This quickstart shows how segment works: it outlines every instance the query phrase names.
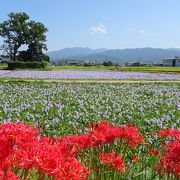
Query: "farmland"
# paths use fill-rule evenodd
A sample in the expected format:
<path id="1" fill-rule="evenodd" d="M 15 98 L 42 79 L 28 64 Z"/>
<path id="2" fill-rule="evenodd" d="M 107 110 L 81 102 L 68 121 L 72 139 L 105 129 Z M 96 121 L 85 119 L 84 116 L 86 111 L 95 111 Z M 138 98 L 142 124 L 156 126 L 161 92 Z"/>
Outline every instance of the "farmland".
<path id="1" fill-rule="evenodd" d="M 180 180 L 180 46 L 178 39 L 179 2 L 158 2 L 122 1 L 75 1 L 70 3 L 66 1 L 30 1 L 19 3 L 4 1 L 0 2 L 1 11 L 0 16 L 0 180 Z"/>
<path id="2" fill-rule="evenodd" d="M 164 72 L 169 73 L 171 72 L 176 73 L 180 73 L 180 68 L 178 67 L 166 67 L 150 66 L 101 66 L 103 65 L 97 66 L 88 66 L 90 67 L 82 66 L 74 66 L 70 65 L 72 66 L 50 66 L 46 69 L 51 70 L 68 69 L 85 70 L 111 70 L 126 71 L 143 72 Z"/>
<path id="3" fill-rule="evenodd" d="M 88 121 L 97 121 L 103 119 L 105 119 L 116 125 L 130 123 L 137 125 L 145 133 L 153 129 L 156 130 L 160 128 L 177 127 L 179 123 L 180 97 L 178 84 L 158 84 L 154 83 L 150 84 L 117 84 L 79 83 L 32 83 L 22 83 L 14 82 L 5 83 L 1 82 L 0 87 L 1 92 L 0 101 L 0 112 L 1 122 L 10 119 L 13 121 L 23 120 L 27 123 L 36 123 L 44 127 L 46 133 L 52 135 L 72 133 L 74 130 L 73 125 L 78 126 L 79 132 L 86 126 Z"/>
<path id="4" fill-rule="evenodd" d="M 100 65 L 96 66 L 82 66 L 71 65 L 67 66 L 49 66 L 45 69 L 49 71 L 54 70 L 98 70 L 96 71 L 105 70 L 114 70 L 118 71 L 135 72 L 151 72 L 168 73 L 180 73 L 180 68 L 178 67 L 167 67 L 149 66 L 116 66 L 104 66 Z M 0 70 L 3 70 L 7 69 L 7 65 L 0 65 Z"/>
<path id="5" fill-rule="evenodd" d="M 134 72 L 129 72 L 111 71 L 105 70 L 107 71 L 87 70 L 62 70 L 44 71 L 24 70 L 18 71 L 1 70 L 0 73 L 0 77 L 6 79 L 39 79 L 43 80 L 46 79 L 65 79 L 65 80 L 69 79 L 74 80 L 72 79 L 87 80 L 164 80 L 162 81 L 171 80 L 175 81 L 173 80 L 179 81 L 180 79 L 180 74 L 170 74 L 162 73 Z"/>
<path id="6" fill-rule="evenodd" d="M 39 154 L 44 152 L 50 157 L 39 155 L 39 159 L 43 158 L 56 164 L 52 167 L 48 166 L 50 172 L 57 165 L 58 169 L 58 162 L 64 163 L 63 168 L 73 169 L 72 171 L 62 172 L 58 170 L 61 175 L 49 173 L 49 177 L 67 177 L 67 175 L 76 179 L 82 178 L 99 179 L 97 178 L 105 179 L 109 178 L 114 179 L 161 179 L 169 177 L 172 179 L 178 178 L 178 170 L 166 169 L 171 172 L 168 174 L 159 163 L 161 161 L 165 166 L 169 164 L 164 160 L 172 150 L 167 151 L 166 155 L 159 155 L 165 151 L 161 148 L 165 146 L 163 138 L 160 142 L 156 136 L 157 131 L 161 136 L 168 129 L 180 129 L 180 84 L 175 82 L 171 83 L 159 83 L 155 82 L 147 83 L 97 83 L 93 82 L 75 83 L 51 83 L 40 81 L 28 81 L 0 80 L 0 114 L 2 125 L 2 129 L 0 133 L 4 138 L 4 132 L 14 133 L 13 137 L 17 139 L 23 135 L 27 142 L 23 145 L 18 143 L 19 149 L 18 154 L 20 149 L 25 153 L 29 153 L 24 147 L 33 147 L 29 151 L 33 151 Z M 46 171 L 43 176 L 45 164 L 40 165 L 38 161 L 31 159 L 25 161 L 23 153 L 18 161 L 26 165 L 27 162 L 34 162 L 33 167 L 39 169 L 39 174 L 38 173 L 28 175 L 20 171 L 17 175 L 26 178 L 35 179 L 39 176 L 48 178 Z M 42 133 L 49 137 L 64 137 L 61 141 L 52 144 L 44 139 L 35 141 L 31 139 L 34 135 L 34 130 L 19 123 L 20 122 L 35 127 Z M 74 146 L 73 143 L 79 146 L 76 153 L 71 154 Z M 69 155 L 65 154 L 62 150 L 71 151 Z M 73 148 L 68 150 L 64 143 L 68 143 L 68 146 Z M 61 160 L 59 158 L 58 152 L 62 155 Z M 169 134 L 176 133 L 177 138 L 179 131 Z M 70 154 L 71 159 L 66 159 Z M 2 131 L 8 127 L 9 130 Z M 17 142 L 23 141 L 22 138 Z M 130 168 L 128 163 L 131 164 Z"/>
<path id="7" fill-rule="evenodd" d="M 15 158 L 15 162 L 10 159 L 10 163 L 19 168 L 13 176 L 22 177 L 19 179 L 52 179 L 99 179 L 162 179 L 167 178 L 176 179 L 179 175 L 179 171 L 176 164 L 180 161 L 172 160 L 175 157 L 179 157 L 178 153 L 174 154 L 174 151 L 179 148 L 180 108 L 180 74 L 174 74 L 111 71 L 107 70 L 98 71 L 96 70 L 75 70 L 66 69 L 62 70 L 43 71 L 37 70 L 15 70 L 17 71 L 3 70 L 0 71 L 0 119 L 2 126 L 0 129 L 1 142 L 7 142 L 12 141 L 17 149 L 12 151 L 8 156 Z M 0 169 L 7 166 L 2 159 Z M 166 138 L 167 136 L 173 140 L 167 143 Z M 11 176 L 6 173 L 4 176 Z"/>

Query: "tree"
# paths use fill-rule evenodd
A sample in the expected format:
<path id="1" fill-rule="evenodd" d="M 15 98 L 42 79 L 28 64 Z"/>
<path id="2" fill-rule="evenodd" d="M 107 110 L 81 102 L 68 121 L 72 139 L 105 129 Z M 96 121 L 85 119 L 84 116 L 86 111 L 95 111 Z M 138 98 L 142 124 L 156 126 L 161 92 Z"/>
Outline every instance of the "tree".
<path id="1" fill-rule="evenodd" d="M 20 51 L 18 56 L 18 60 L 23 61 L 31 61 L 29 60 L 34 61 L 45 61 L 50 62 L 50 59 L 48 55 L 47 57 L 47 55 L 43 53 L 39 53 L 34 55 L 33 53 L 32 55 L 32 51 L 28 50 L 26 51 Z"/>
<path id="2" fill-rule="evenodd" d="M 27 52 L 28 51 L 31 57 L 30 59 L 34 61 L 43 61 L 43 59 L 45 56 L 42 50 L 47 50 L 47 47 L 45 43 L 46 42 L 46 38 L 45 34 L 48 30 L 43 24 L 38 22 L 32 21 L 30 21 L 29 24 L 29 37 L 27 42 L 28 48 Z"/>
<path id="3" fill-rule="evenodd" d="M 46 36 L 45 34 L 48 30 L 42 23 L 33 21 L 29 21 L 29 16 L 25 13 L 11 13 L 8 15 L 9 19 L 0 24 L 0 36 L 1 36 L 5 39 L 4 42 L 4 46 L 3 44 L 4 49 L 9 55 L 11 59 L 15 61 L 17 58 L 17 53 L 18 55 L 19 53 L 18 58 L 21 58 L 21 60 L 32 61 L 43 61 L 44 59 L 48 60 L 48 58 L 44 53 L 43 55 L 43 50 L 47 50 L 47 47 L 45 43 L 46 41 Z M 22 45 L 27 45 L 28 48 L 27 51 L 18 51 L 19 49 Z"/>
<path id="4" fill-rule="evenodd" d="M 114 64 L 110 61 L 104 61 L 103 64 L 105 66 L 112 66 Z"/>
<path id="5" fill-rule="evenodd" d="M 9 19 L 0 24 L 0 36 L 1 36 L 5 39 L 4 42 L 4 47 L 6 51 L 9 55 L 11 59 L 15 61 L 18 50 L 21 46 L 22 45 L 26 43 L 26 40 L 28 36 L 28 25 L 27 21 L 29 18 L 29 16 L 25 13 L 11 13 L 8 15 Z"/>

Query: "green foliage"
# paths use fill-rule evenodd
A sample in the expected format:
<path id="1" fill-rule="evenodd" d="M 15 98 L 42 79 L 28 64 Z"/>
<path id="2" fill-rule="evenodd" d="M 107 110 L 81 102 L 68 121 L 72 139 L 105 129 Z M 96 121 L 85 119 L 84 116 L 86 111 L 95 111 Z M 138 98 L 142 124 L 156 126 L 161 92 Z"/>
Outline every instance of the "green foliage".
<path id="1" fill-rule="evenodd" d="M 30 21 L 29 24 L 29 37 L 27 41 L 28 49 L 27 51 L 29 55 L 29 60 L 34 61 L 43 61 L 45 57 L 47 59 L 43 53 L 42 50 L 47 50 L 47 47 L 45 43 L 44 43 L 46 40 L 46 38 L 45 33 L 49 30 L 41 23 L 37 22 L 37 23 L 34 21 Z"/>
<path id="2" fill-rule="evenodd" d="M 7 54 L 12 58 L 10 59 L 15 61 L 17 59 L 18 49 L 23 45 L 27 45 L 28 49 L 27 48 L 27 53 L 23 53 L 23 56 L 27 55 L 27 57 L 23 59 L 27 59 L 30 61 L 41 61 L 44 59 L 44 55 L 42 51 L 43 49 L 47 51 L 47 47 L 45 43 L 46 41 L 46 36 L 45 34 L 48 30 L 42 23 L 33 21 L 29 21 L 29 17 L 26 13 L 22 12 L 24 13 L 11 13 L 8 15 L 9 19 L 1 23 L 0 24 L 0 34 L 4 39 L 4 43 L 2 47 L 6 53 Z"/>
<path id="3" fill-rule="evenodd" d="M 10 70 L 17 69 L 44 69 L 48 66 L 48 62 L 44 61 L 40 62 L 31 62 L 27 61 L 29 62 L 17 61 L 11 61 L 9 62 L 8 63 L 8 69 L 12 69 Z"/>
<path id="4" fill-rule="evenodd" d="M 94 65 L 89 63 L 84 63 L 84 67 L 90 67 Z"/>
<path id="5" fill-rule="evenodd" d="M 180 73 L 180 67 L 164 67 L 152 66 L 148 66 L 132 67 L 122 66 L 117 68 L 119 69 L 117 70 L 124 71 L 130 71 L 145 72 L 173 72 Z"/>
<path id="6" fill-rule="evenodd" d="M 110 61 L 104 61 L 103 64 L 105 66 L 112 66 L 114 64 Z"/>
<path id="7" fill-rule="evenodd" d="M 18 56 L 18 60 L 21 61 L 27 62 L 28 61 L 38 61 L 40 62 L 45 61 L 49 62 L 50 61 L 49 56 L 48 56 L 45 54 L 41 52 L 33 54 L 30 50 L 26 50 L 28 51 L 20 51 Z"/>
<path id="8" fill-rule="evenodd" d="M 1 35 L 4 39 L 4 48 L 6 52 L 6 53 L 10 55 L 11 59 L 16 60 L 16 55 L 18 51 L 18 50 L 21 46 L 22 45 L 26 43 L 26 39 L 28 38 L 28 24 L 27 19 L 28 21 L 29 17 L 26 13 L 13 13 L 13 12 L 8 15 L 9 19 L 1 23 L 0 24 L 0 37 Z"/>

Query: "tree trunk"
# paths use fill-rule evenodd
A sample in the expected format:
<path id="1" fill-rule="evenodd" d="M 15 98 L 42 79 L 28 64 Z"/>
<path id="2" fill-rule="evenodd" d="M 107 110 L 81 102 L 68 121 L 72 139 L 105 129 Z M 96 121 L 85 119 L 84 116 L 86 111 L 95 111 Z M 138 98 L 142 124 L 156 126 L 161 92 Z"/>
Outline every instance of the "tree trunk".
<path id="1" fill-rule="evenodd" d="M 15 45 L 13 53 L 13 61 L 16 61 L 16 55 L 20 46 L 19 45 Z"/>
<path id="2" fill-rule="evenodd" d="M 16 61 L 16 53 L 18 52 L 14 51 L 13 56 L 13 61 Z"/>

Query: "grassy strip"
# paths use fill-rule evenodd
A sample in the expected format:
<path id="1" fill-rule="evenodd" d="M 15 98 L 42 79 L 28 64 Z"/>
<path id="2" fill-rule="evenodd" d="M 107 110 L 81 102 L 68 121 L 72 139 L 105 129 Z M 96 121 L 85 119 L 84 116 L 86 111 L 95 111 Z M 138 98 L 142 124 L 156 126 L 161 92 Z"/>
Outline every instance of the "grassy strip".
<path id="1" fill-rule="evenodd" d="M 36 83 L 40 82 L 53 83 L 109 83 L 122 84 L 126 83 L 125 84 L 131 83 L 132 85 L 132 83 L 136 84 L 136 83 L 140 84 L 147 83 L 166 83 L 166 84 L 170 83 L 174 84 L 175 83 L 179 84 L 180 82 L 180 81 L 170 81 L 154 80 L 86 80 L 70 79 L 23 79 L 17 78 L 5 79 L 1 79 L 0 77 L 0 82 L 38 82 Z"/>
<path id="2" fill-rule="evenodd" d="M 46 69 L 49 70 L 55 70 L 68 69 L 66 70 L 70 69 L 83 70 L 112 70 L 116 67 L 114 66 L 50 66 Z"/>
<path id="3" fill-rule="evenodd" d="M 3 64 L 3 66 L 1 63 L 0 68 L 0 70 L 4 70 L 7 69 L 8 65 L 7 67 L 7 64 Z"/>
<path id="4" fill-rule="evenodd" d="M 180 67 L 154 67 L 148 66 L 136 67 L 118 66 L 91 66 L 87 67 L 83 66 L 49 66 L 45 69 L 34 69 L 37 70 L 59 70 L 63 69 L 68 70 L 109 70 L 124 71 L 128 71 L 145 72 L 158 72 L 175 73 L 180 73 Z M 7 69 L 7 65 L 0 65 L 0 69 L 3 70 L 3 69 Z M 29 68 L 28 70 L 30 70 Z"/>
<path id="5" fill-rule="evenodd" d="M 88 67 L 82 66 L 50 66 L 46 69 L 48 70 L 52 70 L 69 69 L 86 70 L 108 70 L 125 71 L 129 71 L 146 72 L 171 72 L 180 73 L 180 67 L 153 67 L 149 66 L 135 67 L 119 66 L 92 66 Z"/>
<path id="6" fill-rule="evenodd" d="M 147 66 L 143 67 L 145 66 L 141 67 L 129 67 L 123 66 L 125 67 L 120 67 L 120 70 L 125 71 L 141 71 L 156 72 L 175 72 L 180 73 L 180 68 L 178 67 L 145 67 Z"/>

